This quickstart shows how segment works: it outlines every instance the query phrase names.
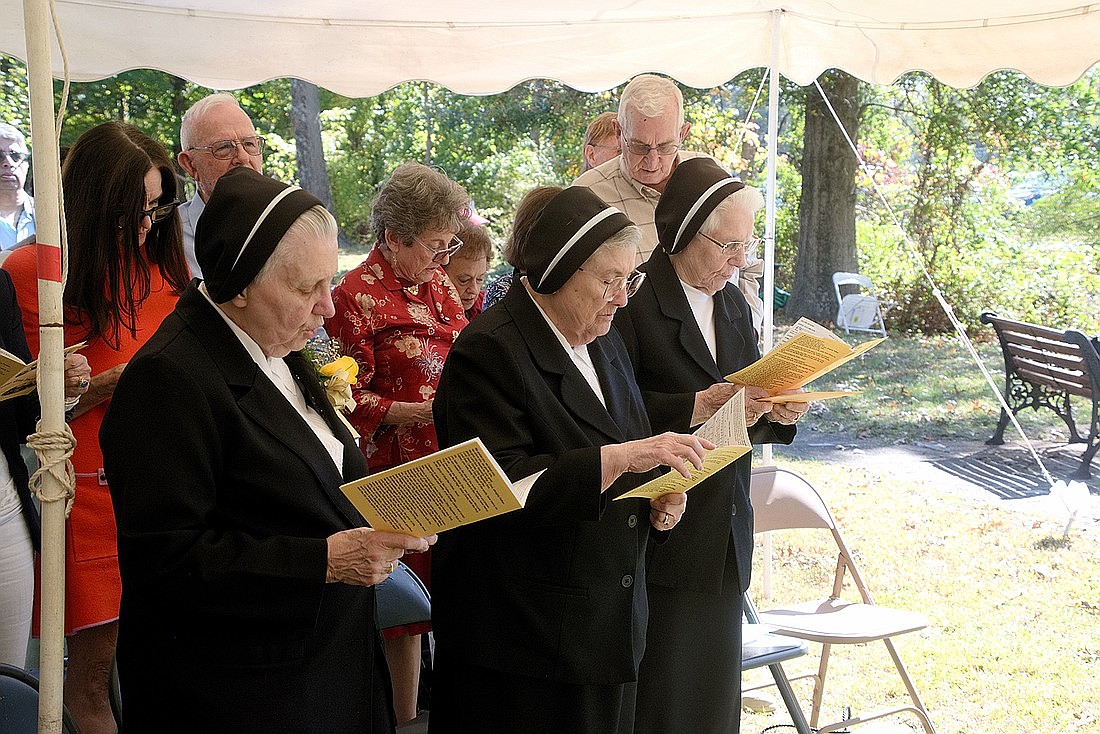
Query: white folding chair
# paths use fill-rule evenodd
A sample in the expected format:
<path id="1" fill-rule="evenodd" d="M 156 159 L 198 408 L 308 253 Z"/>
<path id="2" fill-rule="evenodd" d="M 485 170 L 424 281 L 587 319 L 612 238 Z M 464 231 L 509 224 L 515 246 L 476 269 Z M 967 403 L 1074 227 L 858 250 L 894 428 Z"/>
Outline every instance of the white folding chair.
<path id="1" fill-rule="evenodd" d="M 788 470 L 770 466 L 753 468 L 750 489 L 755 521 L 755 533 L 796 529 L 818 529 L 829 533 L 836 545 L 837 563 L 830 590 L 824 598 L 760 612 L 758 616 L 760 622 L 774 627 L 777 633 L 822 644 L 822 652 L 814 682 L 810 727 L 820 734 L 892 715 L 911 714 L 917 718 L 928 734 L 935 734 L 935 729 L 891 638 L 922 629 L 929 623 L 923 614 L 876 605 L 830 511 L 816 489 L 804 478 Z M 819 726 L 825 684 L 831 650 L 834 645 L 858 645 L 878 641 L 883 641 L 912 703 L 891 707 L 865 715 L 849 716 L 842 721 Z M 841 599 L 846 579 L 855 587 L 860 599 L 854 602 Z"/>
<path id="2" fill-rule="evenodd" d="M 843 328 L 847 334 L 856 331 L 875 333 L 886 336 L 883 314 L 896 304 L 892 302 L 879 301 L 869 277 L 858 273 L 837 272 L 832 275 L 838 306 L 836 324 L 837 328 Z"/>

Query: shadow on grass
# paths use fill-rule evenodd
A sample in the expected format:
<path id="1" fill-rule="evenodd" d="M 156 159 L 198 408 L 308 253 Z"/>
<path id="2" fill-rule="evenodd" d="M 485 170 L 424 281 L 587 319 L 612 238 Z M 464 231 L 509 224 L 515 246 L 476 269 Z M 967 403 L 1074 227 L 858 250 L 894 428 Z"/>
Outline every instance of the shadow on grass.
<path id="1" fill-rule="evenodd" d="M 1050 491 L 1049 483 L 1036 464 L 1032 455 L 1024 448 L 1004 446 L 986 448 L 973 454 L 936 460 L 930 463 L 937 468 L 986 490 L 1003 499 L 1020 499 L 1048 495 Z M 1039 454 L 1047 470 L 1055 480 L 1070 481 L 1080 465 L 1078 444 L 1067 448 L 1048 449 Z M 1095 476 L 1085 481 L 1092 495 L 1100 494 L 1100 479 Z"/>

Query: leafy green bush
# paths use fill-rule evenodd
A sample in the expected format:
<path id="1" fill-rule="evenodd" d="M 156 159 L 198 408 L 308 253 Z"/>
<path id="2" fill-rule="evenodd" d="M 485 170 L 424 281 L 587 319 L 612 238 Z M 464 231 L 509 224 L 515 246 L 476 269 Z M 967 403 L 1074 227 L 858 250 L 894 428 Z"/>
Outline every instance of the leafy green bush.
<path id="1" fill-rule="evenodd" d="M 976 242 L 965 252 L 942 249 L 932 276 L 955 313 L 971 334 L 982 335 L 987 331 L 978 321 L 982 311 L 991 311 L 1060 329 L 1075 328 L 1091 333 L 1100 333 L 1100 262 L 1094 249 L 1085 245 L 1062 242 L 1041 242 L 1028 246 L 992 238 L 986 242 Z M 953 330 L 923 273 L 919 270 L 894 227 L 861 222 L 858 226 L 860 269 L 872 279 L 881 298 L 899 303 L 886 315 L 889 330 L 905 333 L 943 333 Z"/>

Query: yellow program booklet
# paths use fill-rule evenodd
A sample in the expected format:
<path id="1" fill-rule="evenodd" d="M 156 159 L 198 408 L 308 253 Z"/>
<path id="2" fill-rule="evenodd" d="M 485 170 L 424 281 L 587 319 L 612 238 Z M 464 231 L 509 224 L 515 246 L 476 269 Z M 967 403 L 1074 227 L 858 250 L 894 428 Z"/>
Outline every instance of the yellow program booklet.
<path id="1" fill-rule="evenodd" d="M 863 343 L 854 348 L 850 347 L 830 331 L 803 317 L 791 329 L 783 341 L 760 359 L 747 367 L 725 377 L 729 382 L 760 387 L 773 394 L 802 387 L 883 342 L 886 338 L 878 338 Z M 802 401 L 840 396 L 836 394 L 824 393 L 814 394 L 810 393 L 799 396 Z"/>
<path id="2" fill-rule="evenodd" d="M 373 529 L 394 531 L 422 537 L 523 508 L 529 491 L 541 472 L 512 483 L 478 437 L 426 456 L 343 485 L 341 489 Z"/>
<path id="3" fill-rule="evenodd" d="M 718 447 L 706 453 L 701 470 L 690 466 L 691 477 L 684 477 L 677 471 L 671 470 L 661 476 L 615 498 L 619 500 L 629 498 L 655 498 L 665 494 L 685 492 L 752 450 L 745 422 L 744 391 L 740 390 L 731 398 L 707 421 L 695 431 L 694 435 L 711 441 Z"/>

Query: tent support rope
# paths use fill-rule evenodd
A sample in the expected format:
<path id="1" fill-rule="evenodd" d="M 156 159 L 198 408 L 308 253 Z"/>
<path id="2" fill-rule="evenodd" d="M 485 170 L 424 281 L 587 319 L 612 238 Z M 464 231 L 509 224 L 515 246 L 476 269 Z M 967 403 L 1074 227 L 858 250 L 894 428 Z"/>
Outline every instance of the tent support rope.
<path id="1" fill-rule="evenodd" d="M 868 169 L 866 164 L 819 83 L 815 80 L 814 85 L 824 102 L 858 162 L 861 172 L 867 177 L 880 200 L 888 212 L 892 222 L 900 233 L 908 253 L 918 267 L 931 288 L 932 293 L 958 334 L 960 341 L 967 350 L 1015 428 L 1022 438 L 1044 477 L 1050 485 L 1054 485 L 1055 481 L 1049 472 L 1000 391 L 991 375 L 978 354 L 963 325 L 956 316 L 952 307 L 946 300 L 921 258 L 918 250 L 905 231 L 898 216 L 890 205 L 881 189 Z"/>
<path id="2" fill-rule="evenodd" d="M 35 451 L 40 466 L 30 477 L 30 486 L 36 497 L 44 504 L 62 501 L 66 501 L 65 516 L 69 516 L 75 496 L 75 473 L 70 459 L 77 442 L 67 423 L 60 431 L 43 431 L 39 422 L 39 430 L 28 437 L 27 445 Z M 54 494 L 49 493 L 43 480 L 47 474 L 55 479 L 57 487 L 62 487 L 64 491 Z"/>

